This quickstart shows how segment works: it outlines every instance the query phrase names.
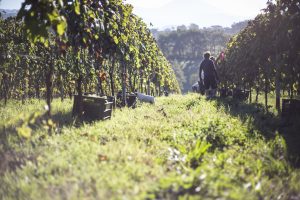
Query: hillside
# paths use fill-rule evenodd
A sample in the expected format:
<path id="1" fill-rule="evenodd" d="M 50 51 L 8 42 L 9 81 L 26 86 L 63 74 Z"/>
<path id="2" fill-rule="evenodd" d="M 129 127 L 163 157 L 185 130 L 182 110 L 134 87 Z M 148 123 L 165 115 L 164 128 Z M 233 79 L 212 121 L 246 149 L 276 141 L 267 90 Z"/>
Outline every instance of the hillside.
<path id="1" fill-rule="evenodd" d="M 174 70 L 182 92 L 186 93 L 191 90 L 193 84 L 198 81 L 199 66 L 203 57 L 203 53 L 206 51 L 210 51 L 213 56 L 217 58 L 220 52 L 226 50 L 226 45 L 230 38 L 234 35 L 238 33 L 247 26 L 248 21 L 243 21 L 234 24 L 230 27 L 214 26 L 209 27 L 205 28 L 199 28 L 199 26 L 195 24 L 188 26 L 183 25 L 173 29 L 174 30 L 168 29 L 161 31 L 152 28 L 152 34 L 156 37 L 159 46 L 162 51 L 171 64 Z"/>
<path id="2" fill-rule="evenodd" d="M 274 115 L 265 113 L 261 106 L 244 104 L 229 99 L 208 101 L 194 94 L 183 96 L 158 97 L 155 105 L 139 104 L 136 109 L 115 109 L 112 120 L 81 124 L 71 119 L 71 110 L 72 104 L 70 100 L 61 101 L 56 99 L 53 103 L 54 120 L 48 120 L 42 116 L 44 103 L 37 100 L 28 100 L 25 105 L 11 100 L 6 107 L 0 106 L 0 129 L 1 133 L 0 154 L 0 199 L 175 199 L 179 197 L 201 199 L 300 199 L 300 172 L 295 162 L 295 146 L 299 125 L 282 126 L 282 122 Z"/>

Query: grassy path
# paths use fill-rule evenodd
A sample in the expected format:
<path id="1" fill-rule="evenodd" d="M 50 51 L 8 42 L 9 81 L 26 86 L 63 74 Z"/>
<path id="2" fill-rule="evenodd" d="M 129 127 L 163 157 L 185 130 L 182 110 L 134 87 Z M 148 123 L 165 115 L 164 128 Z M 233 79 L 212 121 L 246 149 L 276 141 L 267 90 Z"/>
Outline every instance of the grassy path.
<path id="1" fill-rule="evenodd" d="M 292 166 L 288 160 L 288 148 L 284 138 L 278 134 L 265 114 L 256 108 L 240 107 L 240 113 L 232 108 L 240 105 L 234 103 L 217 100 L 208 102 L 203 98 L 191 94 L 184 96 L 175 96 L 158 98 L 155 105 L 140 105 L 136 110 L 128 109 L 116 110 L 112 119 L 108 121 L 85 124 L 75 126 L 70 114 L 72 103 L 68 101 L 62 102 L 56 100 L 53 104 L 54 110 L 54 122 L 42 118 L 28 117 L 34 112 L 39 113 L 44 102 L 32 101 L 23 106 L 16 102 L 10 102 L 6 108 L 0 107 L 0 129 L 1 133 L 0 152 L 0 199 L 175 199 L 179 198 L 212 199 L 220 198 L 231 199 L 300 199 L 300 171 Z M 251 112 L 261 116 L 262 121 L 251 117 Z M 32 130 L 28 130 L 27 125 L 19 120 L 24 119 Z M 19 137 L 16 130 L 23 135 Z M 29 139 L 22 139 L 26 135 Z"/>

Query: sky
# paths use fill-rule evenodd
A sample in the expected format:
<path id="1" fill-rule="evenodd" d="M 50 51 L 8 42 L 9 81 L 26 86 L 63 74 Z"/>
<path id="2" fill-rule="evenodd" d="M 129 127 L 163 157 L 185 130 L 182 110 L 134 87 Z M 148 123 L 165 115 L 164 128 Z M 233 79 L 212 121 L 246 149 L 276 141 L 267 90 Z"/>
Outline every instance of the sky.
<path id="1" fill-rule="evenodd" d="M 134 13 L 143 18 L 146 23 L 148 24 L 152 23 L 154 27 L 158 27 L 160 28 L 173 25 L 176 26 L 184 24 L 184 25 L 188 25 L 192 23 L 198 24 L 201 27 L 207 27 L 215 25 L 220 25 L 226 27 L 230 27 L 233 23 L 248 19 L 252 19 L 261 12 L 261 9 L 265 8 L 267 0 L 126 0 L 126 2 L 132 4 L 134 7 Z"/>
<path id="2" fill-rule="evenodd" d="M 173 26 L 184 25 L 189 25 L 192 23 L 199 25 L 201 27 L 207 27 L 215 25 L 220 25 L 226 27 L 230 27 L 233 23 L 253 18 L 260 13 L 262 9 L 266 7 L 266 0 L 125 0 L 126 3 L 131 3 L 134 7 L 134 13 L 143 18 L 148 25 L 153 24 L 153 28 L 160 28 L 160 29 Z M 22 0 L 2 0 L 0 6 L 1 9 L 20 9 Z"/>

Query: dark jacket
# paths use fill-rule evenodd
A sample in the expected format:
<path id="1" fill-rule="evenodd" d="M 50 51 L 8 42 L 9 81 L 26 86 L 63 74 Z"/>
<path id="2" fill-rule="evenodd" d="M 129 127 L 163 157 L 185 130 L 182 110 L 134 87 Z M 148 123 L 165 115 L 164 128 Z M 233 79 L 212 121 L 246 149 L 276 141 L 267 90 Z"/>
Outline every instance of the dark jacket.
<path id="1" fill-rule="evenodd" d="M 202 80 L 201 76 L 202 70 L 204 73 L 204 79 L 207 78 L 211 79 L 212 78 L 218 80 L 219 80 L 219 78 L 217 72 L 215 68 L 215 66 L 212 60 L 208 59 L 204 59 L 201 63 L 200 65 L 199 76 L 200 80 Z"/>

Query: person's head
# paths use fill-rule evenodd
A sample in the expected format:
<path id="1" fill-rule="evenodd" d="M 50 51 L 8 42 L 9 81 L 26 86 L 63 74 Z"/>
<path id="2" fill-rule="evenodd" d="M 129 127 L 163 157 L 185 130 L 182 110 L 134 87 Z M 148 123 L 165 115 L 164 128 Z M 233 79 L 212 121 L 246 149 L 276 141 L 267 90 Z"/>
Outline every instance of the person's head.
<path id="1" fill-rule="evenodd" d="M 211 54 L 210 53 L 209 51 L 208 51 L 204 53 L 204 57 L 205 59 L 209 59 Z"/>

